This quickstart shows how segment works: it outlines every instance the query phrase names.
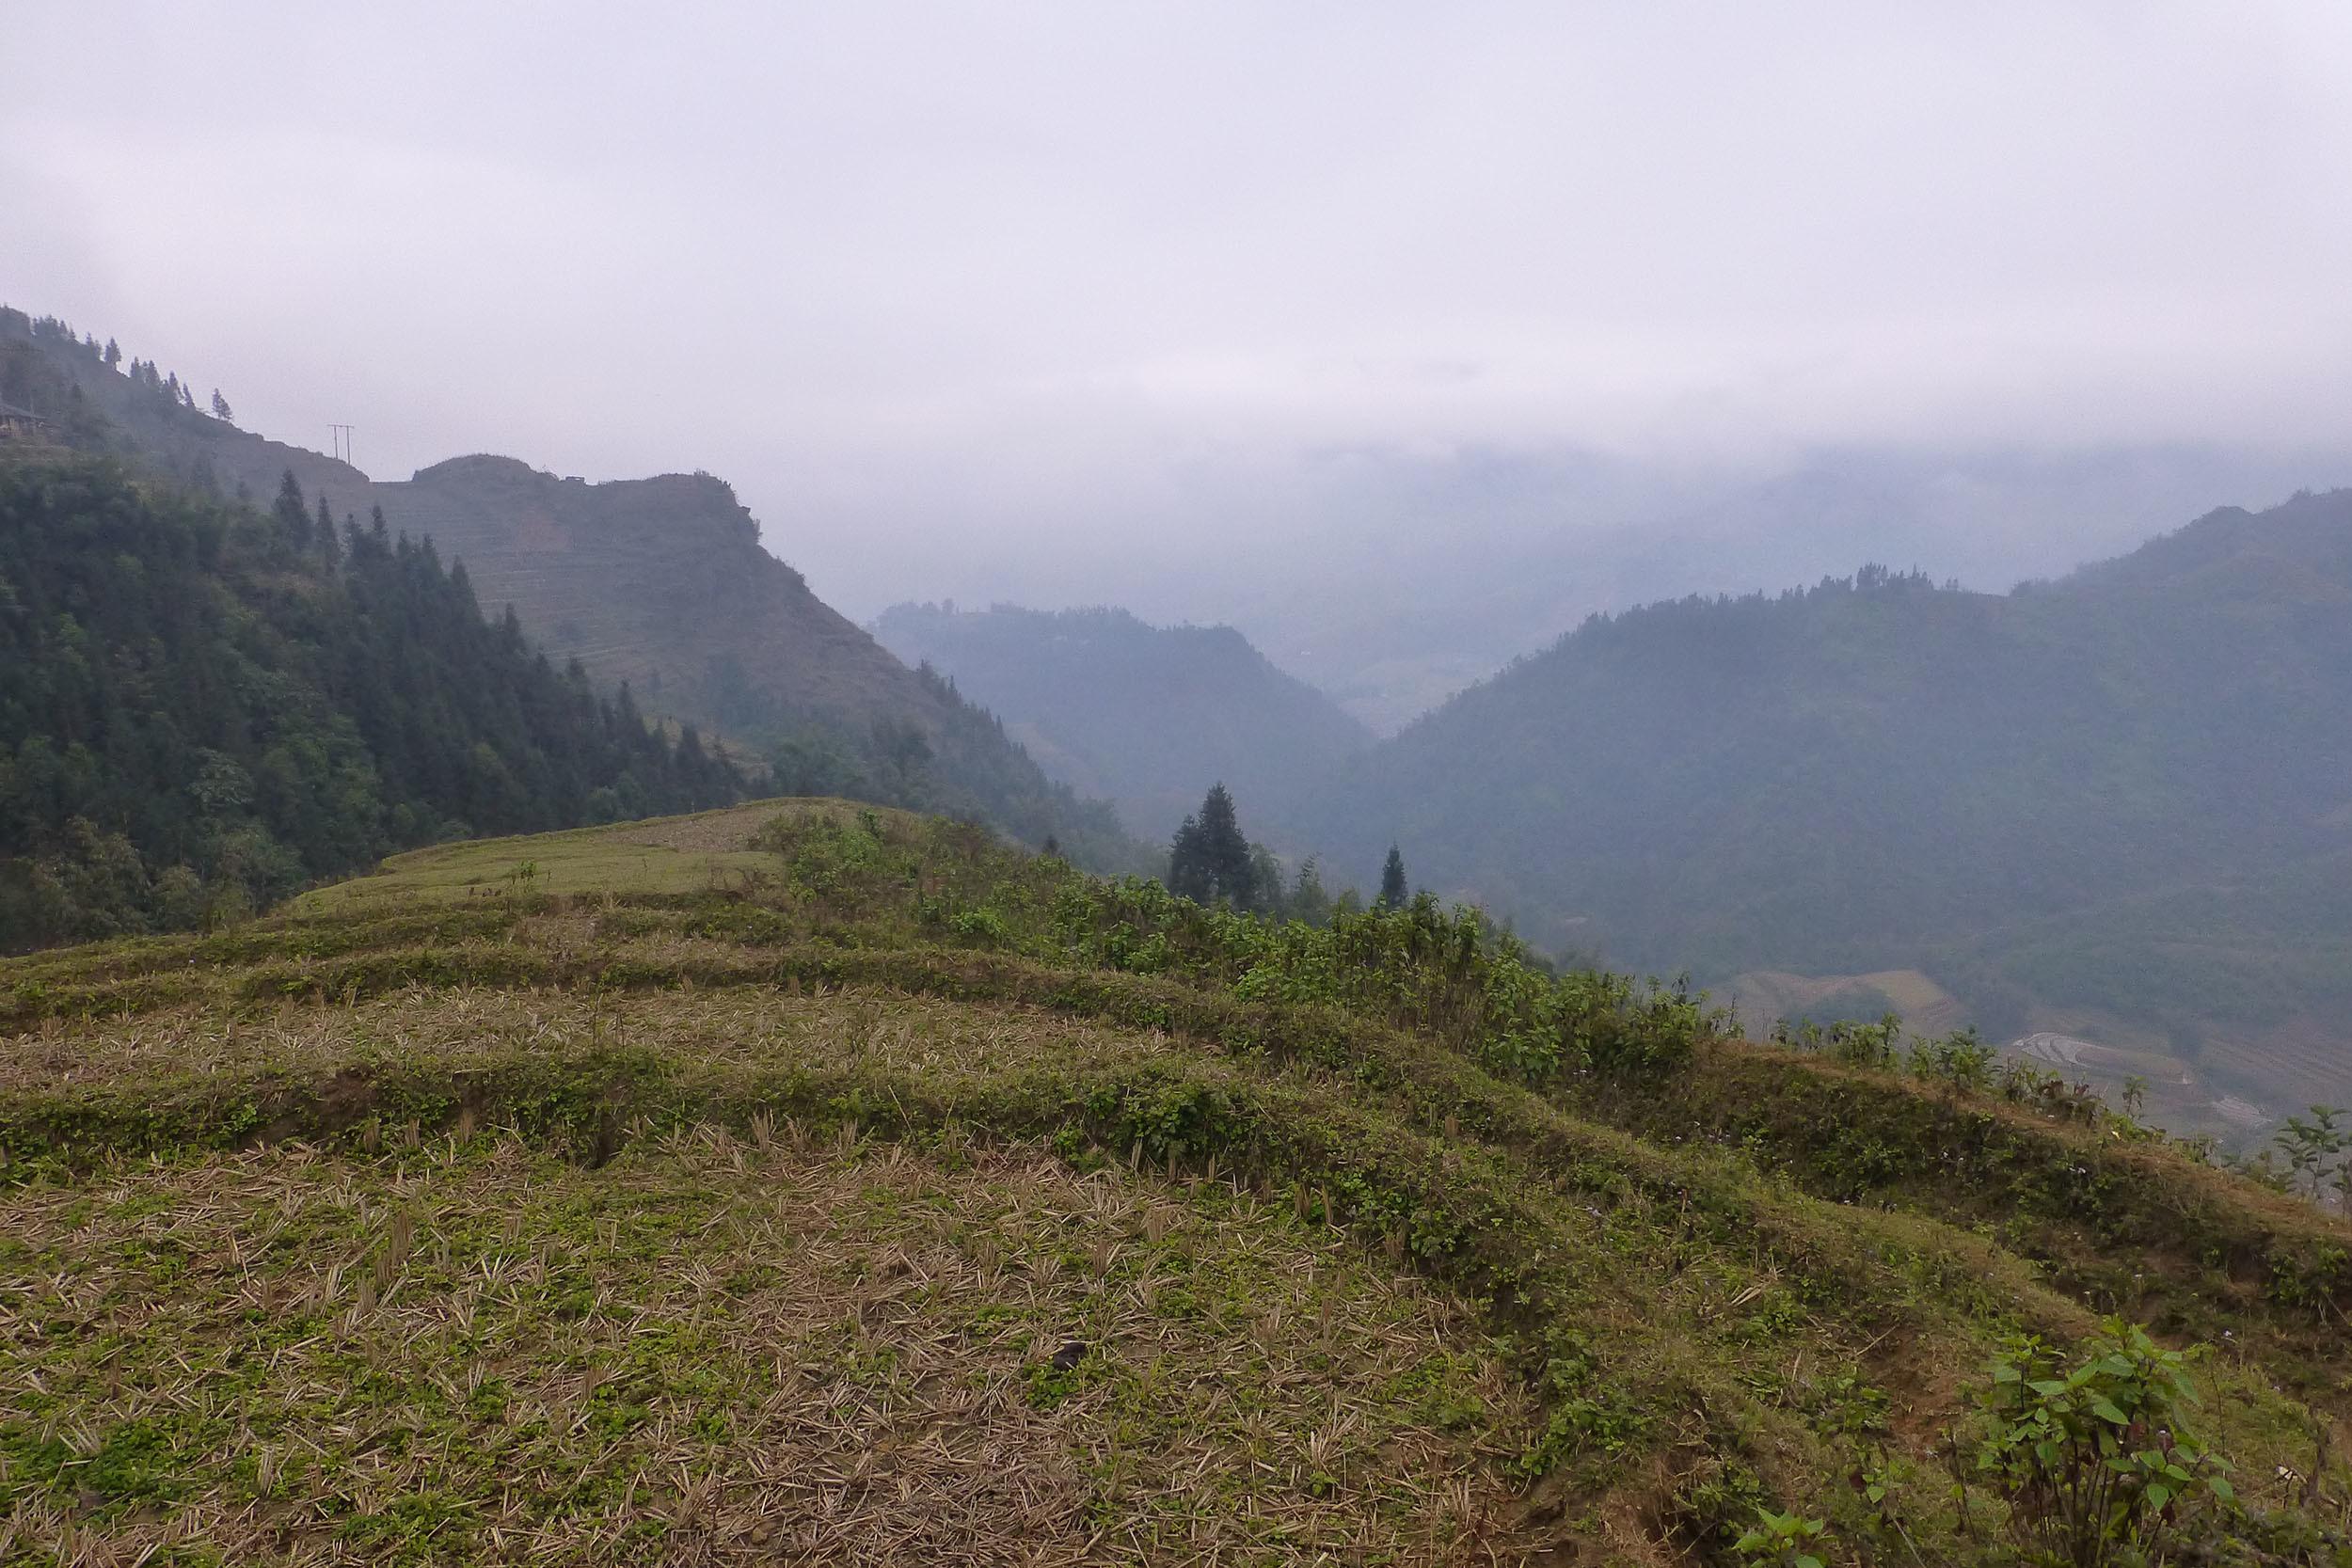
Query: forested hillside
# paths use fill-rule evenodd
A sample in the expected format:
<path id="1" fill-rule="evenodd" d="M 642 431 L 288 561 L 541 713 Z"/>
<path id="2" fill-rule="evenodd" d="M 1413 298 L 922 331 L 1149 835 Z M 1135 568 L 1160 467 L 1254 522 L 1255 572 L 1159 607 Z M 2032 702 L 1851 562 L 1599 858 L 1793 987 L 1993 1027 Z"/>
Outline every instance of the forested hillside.
<path id="1" fill-rule="evenodd" d="M 1116 608 L 1041 612 L 1010 606 L 959 612 L 953 605 L 907 604 L 886 610 L 873 628 L 881 642 L 910 663 L 929 662 L 955 680 L 960 689 L 1001 717 L 1053 774 L 1080 790 L 1113 800 L 1132 832 L 1162 841 L 1211 784 L 1222 780 L 1244 800 L 1263 810 L 1317 784 L 1335 764 L 1372 744 L 1372 733 L 1315 689 L 1279 671 L 1234 629 L 1227 626 L 1153 626 Z"/>
<path id="2" fill-rule="evenodd" d="M 446 570 L 433 546 L 373 524 L 342 528 L 309 507 L 290 478 L 268 511 L 228 504 L 132 478 L 115 462 L 58 450 L 0 457 L 0 947 L 205 923 L 265 905 L 312 880 L 362 867 L 389 849 L 453 837 L 535 831 L 724 803 L 740 793 L 737 772 L 687 728 L 673 741 L 640 719 L 628 692 L 601 699 L 577 663 L 561 674 L 530 647 L 513 615 L 486 622 L 461 566 Z"/>
<path id="3" fill-rule="evenodd" d="M 1681 601 L 1599 618 L 1413 725 L 1310 805 L 1316 845 L 1363 857 L 1398 839 L 1429 886 L 1481 895 L 1544 942 L 1720 981 L 1758 969 L 1842 975 L 1920 968 L 1952 990 L 1989 1032 L 2066 1029 L 2161 1051 L 2161 1069 L 2285 1101 L 2344 1090 L 2352 1059 L 2352 906 L 2341 895 L 2352 863 L 2352 493 L 2304 496 L 2263 515 L 2221 511 L 2119 562 L 2003 595 L 1965 593 L 1879 568 L 1777 596 Z M 2286 1049 L 2316 1027 L 2334 1049 Z"/>
<path id="4" fill-rule="evenodd" d="M 399 483 L 378 483 L 347 463 L 237 429 L 227 399 L 216 408 L 178 377 L 56 321 L 0 308 L 0 397 L 53 413 L 76 447 L 117 452 L 143 468 L 213 494 L 269 499 L 287 471 L 337 519 L 383 511 L 394 531 L 432 541 L 444 561 L 464 561 L 483 608 L 494 617 L 512 607 L 524 635 L 559 661 L 579 660 L 599 692 L 629 684 L 646 713 L 701 725 L 761 759 L 776 758 L 779 786 L 851 794 L 884 803 L 978 817 L 1033 845 L 1050 838 L 1080 863 L 1119 871 L 1142 865 L 1146 853 L 1122 832 L 1111 809 L 1051 781 L 993 718 L 964 701 L 948 683 L 909 668 L 817 596 L 800 574 L 763 546 L 760 529 L 725 482 L 700 472 L 592 484 L 541 471 L 512 458 L 478 454 L 449 459 Z"/>

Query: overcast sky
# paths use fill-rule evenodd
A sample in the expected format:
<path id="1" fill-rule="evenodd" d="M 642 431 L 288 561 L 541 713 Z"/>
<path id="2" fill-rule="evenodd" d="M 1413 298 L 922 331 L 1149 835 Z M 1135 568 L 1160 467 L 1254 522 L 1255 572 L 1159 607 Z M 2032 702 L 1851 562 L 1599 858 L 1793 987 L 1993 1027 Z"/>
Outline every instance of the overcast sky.
<path id="1" fill-rule="evenodd" d="M 1124 538 L 1337 450 L 1419 456 L 1589 449 L 1673 464 L 1765 463 L 1815 444 L 2065 447 L 2191 439 L 2275 449 L 2342 443 L 2352 381 L 2352 4 L 1438 4 L 673 5 L 6 5 L 0 22 L 0 298 L 70 319 L 230 397 L 248 429 L 323 447 L 329 420 L 356 424 L 360 466 L 389 478 L 461 451 L 492 450 L 594 479 L 703 467 L 733 479 L 778 549 L 855 615 L 898 596 L 958 592 L 977 563 L 1108 559 Z"/>

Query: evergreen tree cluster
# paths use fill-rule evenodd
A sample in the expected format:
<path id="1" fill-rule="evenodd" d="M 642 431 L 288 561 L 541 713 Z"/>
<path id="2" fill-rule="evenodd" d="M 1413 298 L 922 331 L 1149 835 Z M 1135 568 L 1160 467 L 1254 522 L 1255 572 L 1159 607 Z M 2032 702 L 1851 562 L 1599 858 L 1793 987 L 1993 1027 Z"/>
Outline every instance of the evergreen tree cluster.
<path id="1" fill-rule="evenodd" d="M 11 308 L 0 307 L 0 335 L 22 336 L 47 352 L 76 356 L 111 370 L 119 368 L 135 385 L 174 409 L 198 409 L 193 384 L 182 380 L 176 372 L 162 372 L 153 361 L 131 358 L 125 368 L 122 353 L 112 338 L 102 346 L 90 333 L 77 334 L 70 324 L 56 316 L 34 317 Z M 32 388 L 19 377 L 13 387 L 0 384 L 0 392 L 9 392 L 8 401 L 28 404 Z M 217 388 L 213 391 L 210 405 L 215 417 L 226 422 L 230 420 L 229 405 Z M 60 410 L 36 406 L 34 411 L 56 419 Z"/>
<path id="2" fill-rule="evenodd" d="M 191 385 L 142 359 L 126 359 L 114 340 L 102 344 L 57 317 L 34 315 L 0 305 L 0 400 L 24 407 L 50 422 L 58 443 L 84 451 L 128 451 L 120 431 L 85 394 L 74 366 L 119 372 L 135 393 L 131 401 L 158 421 L 176 428 L 207 431 L 227 420 L 225 398 L 209 420 L 199 416 Z"/>
<path id="3" fill-rule="evenodd" d="M 0 325 L 51 349 L 83 356 L 110 367 L 119 363 L 120 353 L 111 340 L 102 348 L 91 334 L 77 334 L 71 325 L 60 318 L 49 315 L 35 317 L 8 307 L 0 307 Z"/>
<path id="4" fill-rule="evenodd" d="M 1279 861 L 1266 846 L 1249 840 L 1239 825 L 1237 809 L 1225 784 L 1213 784 L 1198 812 L 1185 817 L 1171 842 L 1165 882 L 1170 892 L 1201 904 L 1226 904 L 1238 911 L 1324 927 L 1334 914 L 1356 914 L 1363 909 L 1361 895 L 1351 886 L 1333 898 L 1322 881 L 1318 859 L 1308 856 L 1286 886 Z M 1410 901 L 1400 850 L 1391 845 L 1385 866 L 1378 907 L 1390 910 L 1406 909 Z"/>
<path id="5" fill-rule="evenodd" d="M 641 719 L 628 692 L 601 699 L 577 663 L 560 673 L 528 645 L 512 615 L 485 622 L 460 564 L 445 570 L 430 544 L 391 534 L 379 512 L 367 527 L 312 513 L 290 475 L 272 507 L 261 512 L 139 483 L 104 459 L 58 456 L 0 465 L 0 949 L 213 922 L 268 903 L 309 882 L 360 868 L 389 849 L 469 834 L 523 832 L 723 804 L 742 793 L 735 769 L 687 728 L 674 740 Z"/>

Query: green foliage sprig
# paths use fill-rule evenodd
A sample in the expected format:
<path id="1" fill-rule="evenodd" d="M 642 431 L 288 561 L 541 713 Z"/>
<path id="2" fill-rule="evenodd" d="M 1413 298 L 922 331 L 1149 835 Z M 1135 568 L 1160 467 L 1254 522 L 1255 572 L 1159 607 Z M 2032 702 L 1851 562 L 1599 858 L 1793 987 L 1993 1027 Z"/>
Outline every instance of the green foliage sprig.
<path id="1" fill-rule="evenodd" d="M 2290 1189 L 2299 1188 L 2318 1202 L 2331 1189 L 2346 1212 L 2352 1212 L 2352 1158 L 2344 1157 L 2352 1148 L 2352 1130 L 2342 1125 L 2342 1119 L 2349 1114 L 2344 1108 L 2312 1104 L 2308 1118 L 2290 1115 L 2274 1140 L 2286 1164 L 2286 1182 Z"/>
<path id="2" fill-rule="evenodd" d="M 1741 1562 L 1755 1568 L 1822 1568 L 1822 1561 L 1812 1546 L 1827 1528 L 1825 1521 L 1803 1517 L 1795 1512 L 1778 1513 L 1764 1507 L 1758 1511 L 1758 1521 L 1737 1539 L 1733 1548 Z"/>

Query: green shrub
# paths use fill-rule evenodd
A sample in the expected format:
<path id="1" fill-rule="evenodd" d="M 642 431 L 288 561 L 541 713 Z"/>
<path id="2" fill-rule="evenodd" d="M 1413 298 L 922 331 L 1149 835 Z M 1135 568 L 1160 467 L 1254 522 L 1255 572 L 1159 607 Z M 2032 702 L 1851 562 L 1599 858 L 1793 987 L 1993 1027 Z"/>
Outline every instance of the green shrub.
<path id="1" fill-rule="evenodd" d="M 951 916 L 947 923 L 949 929 L 961 940 L 979 945 L 1000 947 L 1010 943 L 1011 932 L 1004 917 L 993 909 L 981 908 L 963 911 Z"/>
<path id="2" fill-rule="evenodd" d="M 1899 1016 L 1890 1011 L 1873 1024 L 1856 1020 L 1836 1020 L 1825 1024 L 1809 1019 L 1795 1022 L 1783 1019 L 1774 1025 L 1770 1037 L 1778 1044 L 1824 1054 L 1851 1066 L 1886 1069 L 1894 1066 L 1902 1025 Z"/>
<path id="3" fill-rule="evenodd" d="M 1998 1052 L 1981 1040 L 1973 1027 L 1967 1027 L 1937 1038 L 1917 1041 L 1909 1049 L 1908 1065 L 1914 1076 L 1938 1085 L 1953 1093 L 1980 1093 L 1990 1090 Z"/>
<path id="4" fill-rule="evenodd" d="M 1520 1082 L 1544 1085 L 1579 1073 L 1620 1077 L 1673 1073 L 1688 1065 L 1698 1043 L 1720 1031 L 1723 1020 L 1682 982 L 1667 986 L 1594 970 L 1552 975 L 1535 957 L 1472 907 L 1445 908 L 1426 894 L 1401 910 L 1337 911 L 1323 927 L 1196 905 L 1150 881 L 1090 882 L 1073 879 L 1054 893 L 1049 935 L 1035 946 L 1035 956 L 1137 973 L 1163 974 L 1231 990 L 1244 1000 L 1333 1006 L 1437 1037 Z"/>
<path id="5" fill-rule="evenodd" d="M 1983 1398 L 1987 1425 L 1975 1467 L 2008 1507 L 2008 1530 L 2016 1547 L 2031 1560 L 2090 1568 L 2163 1560 L 2199 1527 L 2235 1509 L 2226 1464 L 2191 1436 L 2184 1423 L 2198 1399 L 2185 1372 L 2194 1354 L 2160 1348 L 2140 1326 L 2110 1317 L 2090 1341 L 2088 1357 L 2071 1370 L 2060 1370 L 2055 1352 L 2036 1336 L 2014 1337 L 1991 1367 L 1991 1384 Z"/>

